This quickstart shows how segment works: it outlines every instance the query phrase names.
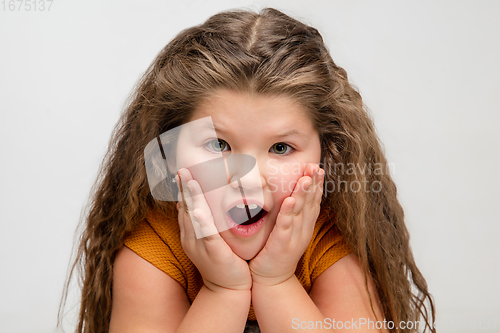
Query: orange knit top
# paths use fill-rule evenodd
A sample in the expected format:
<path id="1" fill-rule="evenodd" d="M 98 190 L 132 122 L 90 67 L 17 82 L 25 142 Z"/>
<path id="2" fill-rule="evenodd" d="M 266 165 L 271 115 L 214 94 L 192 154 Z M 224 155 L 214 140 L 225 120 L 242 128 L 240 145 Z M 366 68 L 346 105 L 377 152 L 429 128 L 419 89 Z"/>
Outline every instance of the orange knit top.
<path id="1" fill-rule="evenodd" d="M 185 253 L 180 242 L 180 233 L 177 219 L 169 221 L 167 217 L 151 211 L 135 228 L 125 239 L 125 246 L 180 283 L 185 290 L 191 303 L 193 302 L 203 284 L 202 278 L 198 270 Z M 324 210 L 322 210 L 315 225 L 314 232 L 309 245 L 297 264 L 295 274 L 307 292 L 309 292 L 316 278 L 331 265 L 351 252 L 350 248 L 347 244 L 334 223 L 334 218 Z M 248 320 L 256 321 L 252 304 L 249 310 Z"/>

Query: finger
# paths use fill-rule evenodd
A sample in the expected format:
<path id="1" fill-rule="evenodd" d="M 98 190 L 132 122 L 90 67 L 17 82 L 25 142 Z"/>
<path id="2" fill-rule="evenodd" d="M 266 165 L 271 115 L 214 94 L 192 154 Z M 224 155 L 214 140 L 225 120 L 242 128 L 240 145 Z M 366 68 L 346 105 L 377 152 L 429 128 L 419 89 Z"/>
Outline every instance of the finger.
<path id="1" fill-rule="evenodd" d="M 191 174 L 188 169 L 183 168 L 178 171 L 181 180 L 181 184 L 182 190 L 181 195 L 183 199 L 185 209 L 186 213 L 184 214 L 189 216 L 184 220 L 189 222 L 192 227 L 193 227 L 194 233 L 187 234 L 189 239 L 195 239 L 199 238 L 200 232 L 200 225 L 196 222 L 192 213 L 196 207 L 193 202 L 192 193 L 192 189 L 188 183 L 193 180 Z"/>
<path id="2" fill-rule="evenodd" d="M 315 176 L 317 180 L 317 184 L 312 184 L 307 195 L 306 201 L 302 210 L 302 215 L 304 219 L 301 232 L 304 235 L 312 235 L 313 230 L 317 220 L 321 207 L 321 202 L 323 191 L 324 170 L 320 168 Z"/>
<path id="3" fill-rule="evenodd" d="M 275 243 L 280 247 L 284 247 L 289 243 L 292 236 L 293 230 L 293 226 L 294 218 L 293 211 L 296 201 L 293 197 L 287 197 L 283 202 L 277 217 L 275 226 L 270 236 Z"/>
<path id="4" fill-rule="evenodd" d="M 187 206 L 186 209 L 188 212 L 193 210 L 192 202 L 190 192 L 187 184 L 192 178 L 191 174 L 190 174 L 189 170 L 183 168 L 178 171 L 178 174 L 181 180 L 181 193 L 183 200 Z"/>
<path id="5" fill-rule="evenodd" d="M 318 174 L 318 180 L 317 188 L 315 196 L 315 201 L 320 205 L 321 205 L 321 201 L 323 194 L 323 188 L 325 176 L 325 173 L 323 169 L 320 169 L 319 173 Z"/>
<path id="6" fill-rule="evenodd" d="M 316 189 L 317 191 L 318 175 L 320 169 L 318 165 L 312 165 L 311 169 L 310 167 L 310 173 L 311 171 L 310 177 L 312 178 L 312 182 L 311 185 L 306 191 L 305 205 L 308 207 L 312 207 L 315 203 Z"/>
<path id="7" fill-rule="evenodd" d="M 227 254 L 232 252 L 231 248 L 227 244 L 222 238 L 218 232 L 213 220 L 211 213 L 207 214 L 206 211 L 197 208 L 193 213 L 196 222 L 200 224 L 200 232 L 203 237 L 196 243 L 200 246 L 200 250 L 204 251 L 208 257 L 216 258 L 222 258 L 227 257 Z"/>
<path id="8" fill-rule="evenodd" d="M 184 232 L 184 239 L 187 240 L 191 240 L 196 239 L 196 233 L 195 228 L 192 222 L 190 214 L 187 210 L 186 208 L 186 204 L 183 200 L 180 191 L 178 194 L 178 198 L 180 206 L 179 214 L 182 218 L 179 219 L 179 223 L 183 225 L 180 226 Z"/>
<path id="9" fill-rule="evenodd" d="M 312 173 L 311 178 L 312 176 L 312 183 L 310 187 L 306 196 L 305 203 L 305 208 L 314 208 L 316 205 L 321 203 L 321 197 L 323 192 L 324 170 L 319 167 L 319 165 L 316 165 L 311 168 Z"/>
<path id="10" fill-rule="evenodd" d="M 296 201 L 296 202 L 293 208 L 293 212 L 294 216 L 297 216 L 301 214 L 309 189 L 311 188 L 312 180 L 309 176 L 302 176 L 297 183 L 293 193 L 292 192 L 292 196 Z"/>
<path id="11" fill-rule="evenodd" d="M 212 218 L 211 214 L 207 214 L 203 209 L 197 208 L 193 211 L 193 217 L 195 221 L 199 224 L 199 234 L 197 234 L 197 238 L 202 238 L 206 241 L 214 240 L 221 238 L 215 225 Z"/>
<path id="12" fill-rule="evenodd" d="M 204 195 L 200 185 L 196 180 L 193 179 L 187 182 L 187 187 L 190 193 L 189 197 L 191 202 L 193 215 L 194 215 L 194 210 L 198 210 L 203 213 L 198 213 L 198 215 L 202 214 L 205 217 L 200 225 L 201 230 L 201 234 L 196 234 L 197 238 L 201 238 L 209 236 L 214 234 L 218 234 L 218 231 L 214 224 L 213 217 L 211 210 Z M 192 215 L 193 220 L 196 218 Z"/>
<path id="13" fill-rule="evenodd" d="M 194 208 L 194 209 L 199 208 L 204 211 L 207 216 L 212 216 L 212 213 L 202 189 L 200 185 L 195 179 L 188 181 L 187 185 L 190 192 L 190 196 L 192 204 Z"/>
<path id="14" fill-rule="evenodd" d="M 293 211 L 295 204 L 296 206 L 296 201 L 295 199 L 291 197 L 287 197 L 283 202 L 279 213 L 277 219 L 277 223 L 276 223 L 279 229 L 284 230 L 288 230 L 292 228 L 293 222 Z"/>
<path id="15" fill-rule="evenodd" d="M 308 230 L 307 229 L 304 222 L 308 221 L 308 215 L 309 210 L 306 206 L 306 200 L 307 196 L 310 192 L 312 187 L 312 179 L 308 176 L 303 176 L 299 181 L 297 190 L 293 197 L 296 201 L 292 214 L 293 216 L 293 239 L 297 240 L 303 237 L 304 230 Z"/>
<path id="16" fill-rule="evenodd" d="M 314 163 L 310 163 L 308 164 L 307 164 L 304 170 L 304 176 L 308 176 L 312 178 L 313 178 L 313 174 L 319 169 L 319 165 Z"/>

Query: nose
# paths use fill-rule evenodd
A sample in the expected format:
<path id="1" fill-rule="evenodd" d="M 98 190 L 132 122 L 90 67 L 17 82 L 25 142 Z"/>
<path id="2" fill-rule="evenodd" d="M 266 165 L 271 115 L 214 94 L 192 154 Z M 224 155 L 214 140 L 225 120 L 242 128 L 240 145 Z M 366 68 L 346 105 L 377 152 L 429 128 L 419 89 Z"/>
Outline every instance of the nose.
<path id="1" fill-rule="evenodd" d="M 239 187 L 250 190 L 255 189 L 262 189 L 265 187 L 266 183 L 265 177 L 260 173 L 258 168 L 256 164 L 256 166 L 251 172 L 247 174 L 243 177 L 237 180 L 231 177 L 231 186 L 235 189 Z"/>
<path id="2" fill-rule="evenodd" d="M 244 175 L 238 174 L 238 172 L 234 172 L 229 175 L 229 181 L 232 187 L 236 189 L 239 187 L 250 190 L 255 189 L 263 189 L 266 185 L 266 179 L 262 171 L 259 167 L 260 161 L 252 157 L 252 160 L 255 162 L 253 168 L 249 172 Z M 250 154 L 245 156 L 251 156 Z"/>

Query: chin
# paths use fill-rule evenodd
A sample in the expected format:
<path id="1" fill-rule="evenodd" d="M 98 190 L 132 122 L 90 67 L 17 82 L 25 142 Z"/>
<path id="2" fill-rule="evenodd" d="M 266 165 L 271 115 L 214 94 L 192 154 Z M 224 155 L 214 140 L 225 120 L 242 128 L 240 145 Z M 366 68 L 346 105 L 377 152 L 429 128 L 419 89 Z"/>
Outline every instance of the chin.
<path id="1" fill-rule="evenodd" d="M 248 261 L 249 260 L 253 259 L 259 252 L 259 251 L 248 252 L 246 251 L 243 253 L 234 253 L 244 260 Z"/>
<path id="2" fill-rule="evenodd" d="M 264 246 L 259 246 L 257 249 L 254 244 L 254 246 L 245 247 L 241 247 L 241 244 L 236 245 L 237 248 L 232 247 L 234 246 L 230 246 L 233 251 L 236 255 L 242 259 L 247 261 L 252 259 L 256 256 L 257 256 L 263 247 Z"/>

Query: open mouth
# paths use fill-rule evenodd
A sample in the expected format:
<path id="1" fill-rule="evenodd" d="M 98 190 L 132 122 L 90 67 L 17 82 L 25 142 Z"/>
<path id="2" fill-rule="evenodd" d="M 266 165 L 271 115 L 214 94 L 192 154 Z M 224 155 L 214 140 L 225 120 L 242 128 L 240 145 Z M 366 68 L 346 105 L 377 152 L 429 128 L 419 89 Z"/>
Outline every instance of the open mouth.
<path id="1" fill-rule="evenodd" d="M 250 204 L 246 205 L 242 204 L 238 204 L 228 211 L 229 214 L 234 222 L 240 225 L 250 225 L 260 220 L 267 212 L 263 208 L 256 204 Z"/>

